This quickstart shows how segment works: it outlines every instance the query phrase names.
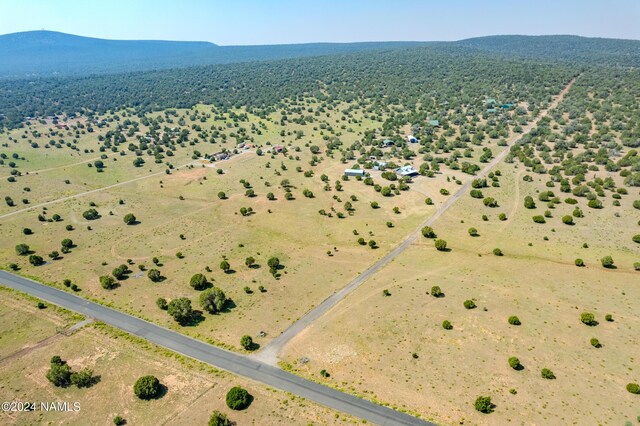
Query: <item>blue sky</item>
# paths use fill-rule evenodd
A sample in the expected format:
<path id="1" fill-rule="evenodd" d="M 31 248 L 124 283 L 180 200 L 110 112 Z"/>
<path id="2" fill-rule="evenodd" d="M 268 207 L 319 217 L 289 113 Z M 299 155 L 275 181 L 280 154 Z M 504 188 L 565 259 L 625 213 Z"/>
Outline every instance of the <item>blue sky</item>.
<path id="1" fill-rule="evenodd" d="M 123 39 L 202 40 L 224 45 L 297 43 L 321 41 L 335 42 L 401 40 L 455 40 L 477 36 L 497 34 L 572 34 L 588 36 L 640 39 L 640 0 L 386 0 L 296 0 L 208 0 L 0 0 L 0 34 L 39 29 L 52 30 L 93 37 Z"/>

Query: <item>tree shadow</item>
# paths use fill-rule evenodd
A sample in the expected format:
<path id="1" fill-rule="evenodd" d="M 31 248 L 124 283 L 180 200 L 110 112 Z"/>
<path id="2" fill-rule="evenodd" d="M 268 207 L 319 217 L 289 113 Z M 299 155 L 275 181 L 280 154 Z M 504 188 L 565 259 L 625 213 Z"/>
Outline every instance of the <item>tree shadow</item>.
<path id="1" fill-rule="evenodd" d="M 193 310 L 192 313 L 187 321 L 183 324 L 184 326 L 193 327 L 199 325 L 205 318 L 202 311 L 198 310 Z"/>
<path id="2" fill-rule="evenodd" d="M 155 395 L 153 399 L 158 400 L 164 397 L 168 392 L 168 388 L 165 384 L 161 383 L 160 382 L 157 394 Z"/>
<path id="3" fill-rule="evenodd" d="M 519 371 L 525 370 L 525 367 L 521 364 L 517 364 L 519 365 L 515 367 L 514 370 Z"/>
<path id="4" fill-rule="evenodd" d="M 220 311 L 222 313 L 227 313 L 236 308 L 237 306 L 235 302 L 231 299 L 227 299 L 223 307 Z"/>
<path id="5" fill-rule="evenodd" d="M 236 272 L 236 270 L 230 268 L 230 269 L 224 271 L 224 273 L 229 275 L 231 274 L 235 274 Z"/>

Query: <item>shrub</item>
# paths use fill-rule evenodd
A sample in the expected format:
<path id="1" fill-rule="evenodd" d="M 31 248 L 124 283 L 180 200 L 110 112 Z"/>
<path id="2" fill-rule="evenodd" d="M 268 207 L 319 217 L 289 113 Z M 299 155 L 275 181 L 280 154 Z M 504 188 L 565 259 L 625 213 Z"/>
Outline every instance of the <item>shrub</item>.
<path id="1" fill-rule="evenodd" d="M 442 326 L 445 330 L 451 330 L 453 327 L 452 323 L 448 320 L 444 320 L 446 321 L 443 321 Z"/>
<path id="2" fill-rule="evenodd" d="M 640 394 L 640 385 L 636 383 L 628 383 L 626 387 L 627 391 L 634 394 Z"/>
<path id="3" fill-rule="evenodd" d="M 585 265 L 583 259 L 579 258 L 575 259 L 575 265 L 579 267 L 584 267 Z"/>
<path id="4" fill-rule="evenodd" d="M 608 268 L 609 268 L 613 267 L 614 263 L 614 262 L 611 256 L 606 256 L 601 259 L 601 263 L 603 267 Z"/>
<path id="5" fill-rule="evenodd" d="M 40 256 L 34 254 L 29 256 L 29 263 L 33 265 L 34 266 L 39 266 L 44 264 L 45 263 L 43 258 Z"/>
<path id="6" fill-rule="evenodd" d="M 492 412 L 492 408 L 491 397 L 487 396 L 479 396 L 476 400 L 474 405 L 476 410 L 482 413 L 483 413 L 487 414 Z"/>
<path id="7" fill-rule="evenodd" d="M 600 348 L 602 346 L 597 338 L 591 338 L 590 341 L 591 345 L 596 348 Z"/>
<path id="8" fill-rule="evenodd" d="M 160 309 L 165 310 L 169 309 L 168 308 L 168 304 L 166 299 L 162 297 L 160 297 L 156 300 L 156 304 Z"/>
<path id="9" fill-rule="evenodd" d="M 226 396 L 226 403 L 228 407 L 234 410 L 241 410 L 247 407 L 250 403 L 250 396 L 248 392 L 241 387 L 237 386 L 229 390 Z"/>
<path id="10" fill-rule="evenodd" d="M 473 309 L 477 306 L 476 305 L 474 301 L 469 299 L 470 300 L 465 300 L 463 304 L 466 309 Z"/>
<path id="11" fill-rule="evenodd" d="M 498 206 L 498 201 L 491 197 L 486 197 L 488 198 L 484 198 L 483 202 L 485 206 L 492 208 L 494 208 Z"/>
<path id="12" fill-rule="evenodd" d="M 535 223 L 544 224 L 546 221 L 544 217 L 539 215 L 535 215 L 537 216 L 533 216 L 532 218 Z"/>
<path id="13" fill-rule="evenodd" d="M 568 215 L 566 215 L 562 217 L 562 222 L 565 224 L 569 225 L 573 225 L 573 220 L 572 216 Z"/>
<path id="14" fill-rule="evenodd" d="M 19 244 L 15 246 L 15 251 L 17 255 L 19 255 L 23 256 L 29 254 L 30 250 L 30 247 L 26 244 Z"/>
<path id="15" fill-rule="evenodd" d="M 51 364 L 50 368 L 46 374 L 46 378 L 56 387 L 64 387 L 69 385 L 72 372 L 70 366 L 63 361 L 61 359 L 58 355 L 51 358 Z"/>
<path id="16" fill-rule="evenodd" d="M 155 398 L 159 395 L 160 391 L 160 382 L 156 377 L 151 375 L 147 375 L 139 378 L 134 385 L 134 393 L 139 399 L 148 400 Z"/>
<path id="17" fill-rule="evenodd" d="M 434 244 L 436 249 L 439 251 L 445 251 L 447 248 L 447 243 L 446 241 L 441 239 L 437 239 Z"/>
<path id="18" fill-rule="evenodd" d="M 478 236 L 478 232 L 476 228 L 472 227 L 468 229 L 468 231 L 469 235 L 473 237 Z"/>
<path id="19" fill-rule="evenodd" d="M 496 256 L 503 256 L 503 254 L 501 250 L 502 249 L 496 248 L 493 250 L 493 254 Z"/>
<path id="20" fill-rule="evenodd" d="M 435 233 L 433 229 L 429 226 L 424 226 L 421 231 L 423 236 L 426 238 L 436 238 L 437 235 Z"/>
<path id="21" fill-rule="evenodd" d="M 541 374 L 542 378 L 547 379 L 555 379 L 556 377 L 553 372 L 549 369 L 548 368 L 544 368 L 541 370 Z"/>
<path id="22" fill-rule="evenodd" d="M 330 376 L 329 372 L 325 369 L 323 369 L 320 371 L 320 375 L 325 378 L 331 377 Z"/>
<path id="23" fill-rule="evenodd" d="M 508 360 L 510 367 L 517 370 L 521 368 L 521 365 L 519 359 L 516 357 L 510 357 Z"/>
<path id="24" fill-rule="evenodd" d="M 437 297 L 442 297 L 443 294 L 440 287 L 438 286 L 433 286 L 431 289 L 431 295 L 434 297 L 439 298 Z"/>
<path id="25" fill-rule="evenodd" d="M 253 340 L 252 340 L 251 336 L 247 335 L 243 335 L 240 341 L 241 346 L 246 350 L 252 350 L 254 346 Z"/>
<path id="26" fill-rule="evenodd" d="M 132 225 L 136 223 L 137 221 L 136 217 L 132 214 L 134 213 L 129 213 L 125 215 L 123 221 L 128 225 Z"/>
<path id="27" fill-rule="evenodd" d="M 191 302 L 188 298 L 183 297 L 172 300 L 168 305 L 168 312 L 179 324 L 183 325 L 187 323 L 192 319 L 193 313 Z"/>
<path id="28" fill-rule="evenodd" d="M 157 282 L 161 281 L 162 277 L 160 271 L 157 269 L 150 269 L 147 275 L 149 279 L 153 282 Z"/>
<path id="29" fill-rule="evenodd" d="M 117 285 L 117 281 L 112 276 L 108 275 L 103 275 L 105 276 L 100 276 L 99 280 L 102 287 L 103 288 L 109 290 L 115 288 Z"/>
<path id="30" fill-rule="evenodd" d="M 126 420 L 122 417 L 118 415 L 113 418 L 113 421 L 114 425 L 118 426 L 122 426 L 126 424 Z"/>
<path id="31" fill-rule="evenodd" d="M 613 322 L 613 318 L 611 314 L 606 314 L 605 316 L 605 320 L 608 322 Z"/>
<path id="32" fill-rule="evenodd" d="M 214 411 L 209 419 L 208 426 L 231 426 L 235 424 L 229 420 L 225 414 L 218 411 Z"/>
<path id="33" fill-rule="evenodd" d="M 203 274 L 199 273 L 194 275 L 193 275 L 190 280 L 190 286 L 196 290 L 201 291 L 199 290 L 203 290 L 207 287 L 208 283 L 208 282 L 206 278 Z"/>
<path id="34" fill-rule="evenodd" d="M 597 322 L 593 313 L 588 312 L 584 312 L 580 315 L 580 319 L 582 323 L 589 326 L 593 326 L 597 325 Z"/>
<path id="35" fill-rule="evenodd" d="M 83 213 L 83 218 L 86 220 L 95 220 L 99 218 L 100 216 L 96 209 L 92 208 L 84 212 Z"/>
<path id="36" fill-rule="evenodd" d="M 220 288 L 214 287 L 215 288 L 208 289 L 202 292 L 200 296 L 200 304 L 203 309 L 208 312 L 212 314 L 222 311 L 227 301 L 225 294 Z"/>
<path id="37" fill-rule="evenodd" d="M 80 388 L 85 388 L 90 386 L 94 383 L 94 379 L 92 370 L 86 368 L 77 372 L 73 372 L 70 377 L 70 383 Z"/>
<path id="38" fill-rule="evenodd" d="M 516 325 L 517 326 L 522 324 L 517 316 L 510 316 L 508 319 L 508 323 L 512 325 Z"/>
<path id="39" fill-rule="evenodd" d="M 536 208 L 535 202 L 531 196 L 526 196 L 524 200 L 524 207 L 528 209 L 532 209 Z"/>

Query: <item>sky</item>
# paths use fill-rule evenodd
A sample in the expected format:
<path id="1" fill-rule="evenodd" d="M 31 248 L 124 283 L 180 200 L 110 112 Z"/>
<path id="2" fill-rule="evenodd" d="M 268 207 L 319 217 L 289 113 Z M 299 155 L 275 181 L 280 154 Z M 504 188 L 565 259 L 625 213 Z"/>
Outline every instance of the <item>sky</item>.
<path id="1" fill-rule="evenodd" d="M 497 34 L 567 34 L 640 40 L 640 0 L 377 0 L 170 0 L 0 0 L 0 34 L 42 29 L 100 38 L 208 41 L 222 45 L 278 44 L 311 42 L 402 41 L 442 41 Z"/>

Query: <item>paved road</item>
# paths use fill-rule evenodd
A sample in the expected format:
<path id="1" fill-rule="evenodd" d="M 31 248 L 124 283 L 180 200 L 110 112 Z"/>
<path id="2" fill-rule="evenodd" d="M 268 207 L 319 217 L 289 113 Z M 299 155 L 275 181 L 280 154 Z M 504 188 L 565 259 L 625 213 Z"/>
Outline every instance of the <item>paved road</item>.
<path id="1" fill-rule="evenodd" d="M 316 383 L 304 379 L 249 357 L 227 351 L 118 311 L 95 303 L 74 295 L 24 278 L 5 271 L 0 271 L 0 284 L 92 318 L 186 356 L 206 363 L 218 368 L 294 394 L 328 407 L 382 426 L 400 425 L 423 426 L 433 424 Z"/>
<path id="2" fill-rule="evenodd" d="M 340 290 L 330 296 L 290 326 L 281 334 L 270 342 L 259 352 L 254 355 L 255 358 L 271 365 L 277 365 L 278 356 L 289 342 L 332 308 L 369 278 L 383 268 L 408 248 L 421 234 L 421 229 L 425 226 L 430 226 L 467 192 L 471 184 L 471 179 L 464 184 L 436 210 L 434 214 L 426 220 L 398 246 L 359 275 Z M 523 128 L 523 134 L 529 133 L 549 110 L 555 108 L 564 97 L 574 82 L 574 77 L 558 95 L 546 110 L 542 111 L 535 120 Z M 508 154 L 511 146 L 520 136 L 515 135 L 504 149 L 483 168 L 474 178 L 482 178 Z"/>

